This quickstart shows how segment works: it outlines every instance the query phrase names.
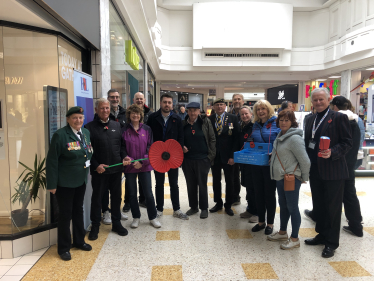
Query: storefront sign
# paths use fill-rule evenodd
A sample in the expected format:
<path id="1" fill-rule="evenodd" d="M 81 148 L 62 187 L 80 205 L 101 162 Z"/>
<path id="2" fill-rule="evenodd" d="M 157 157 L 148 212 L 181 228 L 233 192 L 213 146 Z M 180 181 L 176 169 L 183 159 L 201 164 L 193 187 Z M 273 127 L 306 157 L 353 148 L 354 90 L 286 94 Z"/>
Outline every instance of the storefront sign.
<path id="1" fill-rule="evenodd" d="M 294 85 L 293 84 L 289 85 L 285 85 L 268 89 L 267 92 L 267 100 L 273 105 L 278 105 L 282 103 L 284 101 L 290 101 L 294 103 L 298 103 L 298 85 Z"/>
<path id="2" fill-rule="evenodd" d="M 137 53 L 136 48 L 137 47 L 132 46 L 132 40 L 126 40 L 125 43 L 125 52 L 126 62 L 135 70 L 139 70 L 139 65 L 140 59 Z"/>
<path id="3" fill-rule="evenodd" d="M 6 85 L 10 85 L 14 84 L 15 85 L 19 85 L 23 83 L 23 79 L 25 78 L 21 77 L 11 77 L 5 76 L 5 83 Z"/>
<path id="4" fill-rule="evenodd" d="M 80 71 L 82 70 L 82 62 L 79 60 L 62 51 L 60 51 L 60 59 L 61 75 L 62 79 L 67 80 L 73 81 L 74 80 L 73 75 L 73 69 Z"/>
<path id="5" fill-rule="evenodd" d="M 94 114 L 93 104 L 92 81 L 92 76 L 82 72 L 74 70 L 74 103 L 76 106 L 80 106 L 84 109 L 84 113 L 85 119 L 83 125 L 84 125 L 93 120 Z"/>

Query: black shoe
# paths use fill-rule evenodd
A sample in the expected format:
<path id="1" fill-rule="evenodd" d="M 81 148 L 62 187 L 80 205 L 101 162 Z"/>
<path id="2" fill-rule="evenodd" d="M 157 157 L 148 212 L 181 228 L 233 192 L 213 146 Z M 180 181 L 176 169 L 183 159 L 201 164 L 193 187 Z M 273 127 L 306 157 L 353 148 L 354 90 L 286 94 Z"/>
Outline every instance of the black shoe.
<path id="1" fill-rule="evenodd" d="M 234 216 L 234 213 L 232 209 L 230 208 L 225 208 L 225 212 L 230 216 Z"/>
<path id="2" fill-rule="evenodd" d="M 311 211 L 307 209 L 305 209 L 304 212 L 304 214 L 306 217 L 314 222 L 315 222 L 314 218 L 313 217 L 313 211 Z"/>
<path id="3" fill-rule="evenodd" d="M 216 204 L 214 207 L 209 210 L 209 211 L 213 213 L 219 211 L 220 209 L 221 211 L 223 207 L 222 206 L 222 205 Z"/>
<path id="4" fill-rule="evenodd" d="M 257 224 L 252 228 L 252 232 L 257 232 L 263 229 L 265 229 L 266 225 L 266 223 L 262 224 L 261 226 L 258 224 Z"/>
<path id="5" fill-rule="evenodd" d="M 200 216 L 201 220 L 202 219 L 208 218 L 208 210 L 206 209 L 204 210 L 202 210 Z"/>
<path id="6" fill-rule="evenodd" d="M 67 261 L 71 260 L 71 257 L 70 252 L 66 252 L 62 254 L 60 254 L 60 258 L 65 261 Z"/>
<path id="7" fill-rule="evenodd" d="M 117 233 L 118 235 L 122 236 L 126 236 L 128 233 L 127 229 L 123 227 L 121 223 L 116 223 L 118 224 L 113 224 L 112 227 L 112 231 Z"/>
<path id="8" fill-rule="evenodd" d="M 185 213 L 189 216 L 191 216 L 199 212 L 199 209 L 197 208 L 191 208 Z"/>
<path id="9" fill-rule="evenodd" d="M 325 246 L 324 250 L 322 252 L 322 257 L 325 258 L 329 258 L 334 256 L 334 254 L 335 250 L 329 247 Z"/>
<path id="10" fill-rule="evenodd" d="M 343 226 L 343 230 L 349 233 L 358 237 L 363 237 L 363 233 L 362 229 L 361 231 L 355 231 L 349 226 Z"/>
<path id="11" fill-rule="evenodd" d="M 146 201 L 139 201 L 139 206 L 145 208 L 147 208 L 146 203 Z"/>
<path id="12" fill-rule="evenodd" d="M 90 251 L 92 250 L 92 246 L 88 244 L 84 243 L 83 245 L 79 246 L 72 244 L 72 247 L 75 248 L 85 251 Z"/>
<path id="13" fill-rule="evenodd" d="M 123 212 L 129 212 L 131 208 L 130 205 L 131 204 L 125 203 L 125 204 L 123 208 Z"/>
<path id="14" fill-rule="evenodd" d="M 324 245 L 324 242 L 315 238 L 310 238 L 312 239 L 308 239 L 304 240 L 305 244 L 314 246 L 317 245 Z"/>
<path id="15" fill-rule="evenodd" d="M 88 239 L 92 241 L 98 239 L 99 227 L 100 226 L 91 226 L 91 230 L 88 236 Z"/>
<path id="16" fill-rule="evenodd" d="M 266 225 L 265 231 L 265 235 L 269 235 L 273 233 L 273 227 L 267 226 Z"/>

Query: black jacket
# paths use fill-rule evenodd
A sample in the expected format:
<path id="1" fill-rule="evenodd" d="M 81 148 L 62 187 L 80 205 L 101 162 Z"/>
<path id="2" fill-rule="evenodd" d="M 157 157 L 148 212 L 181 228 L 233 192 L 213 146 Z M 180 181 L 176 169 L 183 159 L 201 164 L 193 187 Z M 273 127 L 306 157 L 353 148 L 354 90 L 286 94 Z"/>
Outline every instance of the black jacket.
<path id="1" fill-rule="evenodd" d="M 119 123 L 111 120 L 107 123 L 102 123 L 98 117 L 84 126 L 90 131 L 91 138 L 91 142 L 93 149 L 93 155 L 91 159 L 91 163 L 90 170 L 92 174 L 97 172 L 95 171 L 100 164 L 111 165 L 121 163 L 127 155 L 126 148 L 122 143 L 122 139 L 121 128 Z M 105 174 L 110 174 L 124 171 L 123 170 L 123 166 L 119 165 L 111 168 L 106 169 Z M 104 128 L 107 127 L 108 129 Z"/>
<path id="2" fill-rule="evenodd" d="M 322 122 L 321 136 L 326 136 L 330 138 L 330 142 L 331 154 L 330 158 L 325 159 L 321 157 L 317 157 L 318 163 L 318 169 L 320 176 L 323 180 L 342 180 L 348 178 L 348 170 L 345 155 L 352 147 L 352 135 L 348 117 L 344 114 L 330 110 L 323 123 Z M 312 136 L 312 129 L 316 114 L 313 115 L 305 120 L 305 130 L 304 135 L 306 148 L 308 147 Z"/>
<path id="3" fill-rule="evenodd" d="M 216 153 L 216 140 L 213 127 L 212 126 L 210 121 L 206 115 L 202 114 L 198 116 L 198 121 L 196 122 L 201 122 L 202 126 L 202 130 L 207 144 L 208 150 L 208 156 L 207 156 L 213 166 L 214 162 L 214 160 Z M 188 125 L 187 119 L 188 121 L 189 116 L 187 115 L 183 121 L 182 119 L 183 128 Z"/>
<path id="4" fill-rule="evenodd" d="M 240 164 L 241 178 L 241 185 L 246 186 L 244 187 L 249 187 L 253 186 L 252 169 L 253 165 L 249 164 Z M 239 149 L 237 150 L 242 150 L 244 147 L 245 142 L 249 141 L 251 137 L 252 132 L 253 124 L 254 123 L 250 122 L 246 125 L 241 127 L 241 130 L 239 142 Z"/>
<path id="5" fill-rule="evenodd" d="M 110 120 L 116 121 L 120 123 L 121 127 L 121 128 L 125 126 L 126 122 L 126 111 L 123 107 L 119 106 L 118 105 L 119 109 L 119 112 L 117 116 L 117 118 L 115 118 L 115 117 L 111 112 L 109 116 Z"/>
<path id="6" fill-rule="evenodd" d="M 350 175 L 350 177 L 352 172 L 354 176 L 355 165 L 356 166 L 358 152 L 360 145 L 360 130 L 356 121 L 354 120 L 350 120 L 349 123 L 351 127 L 352 133 L 352 138 L 353 144 L 351 149 L 346 153 L 345 157 Z"/>
<path id="7" fill-rule="evenodd" d="M 148 106 L 144 105 L 144 118 L 143 123 L 146 124 L 148 120 L 149 115 L 151 115 L 153 113 Z"/>
<path id="8" fill-rule="evenodd" d="M 226 164 L 228 163 L 229 158 L 234 158 L 234 151 L 238 151 L 239 141 L 239 133 L 240 135 L 239 122 L 237 116 L 226 112 L 225 115 L 222 126 L 222 131 L 219 136 L 215 126 L 216 120 L 216 113 L 212 114 L 209 118 L 212 124 L 215 133 L 216 141 L 216 158 L 220 156 L 221 163 Z M 229 124 L 233 124 L 233 129 L 229 129 Z"/>
<path id="9" fill-rule="evenodd" d="M 173 139 L 178 141 L 183 148 L 184 145 L 184 139 L 182 121 L 178 115 L 173 112 L 169 118 L 165 136 L 164 139 L 163 132 L 164 120 L 162 116 L 161 109 L 149 115 L 147 122 L 147 125 L 152 129 L 153 137 L 153 142 L 160 141 L 165 141 L 169 139 Z"/>

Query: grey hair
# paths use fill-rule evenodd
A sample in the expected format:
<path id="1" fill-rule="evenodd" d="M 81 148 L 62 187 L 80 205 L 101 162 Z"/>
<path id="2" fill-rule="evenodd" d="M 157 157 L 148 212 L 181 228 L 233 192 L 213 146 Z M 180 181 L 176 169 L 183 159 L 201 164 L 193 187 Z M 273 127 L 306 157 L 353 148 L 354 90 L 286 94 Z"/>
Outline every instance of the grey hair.
<path id="1" fill-rule="evenodd" d="M 245 105 L 241 107 L 240 110 L 244 109 L 248 109 L 249 113 L 253 114 L 252 110 L 249 106 Z"/>
<path id="2" fill-rule="evenodd" d="M 109 100 L 108 100 L 104 98 L 100 98 L 96 100 L 95 103 L 95 108 L 99 108 L 97 107 L 102 103 L 106 103 L 110 104 Z"/>
<path id="3" fill-rule="evenodd" d="M 234 93 L 232 97 L 232 101 L 234 98 L 234 97 L 238 95 L 241 96 L 241 97 L 244 102 L 244 96 L 242 94 L 238 93 Z"/>
<path id="4" fill-rule="evenodd" d="M 311 93 L 311 100 L 313 100 L 313 94 L 320 92 L 324 92 L 326 96 L 326 97 L 328 101 L 330 97 L 330 93 L 329 89 L 325 88 L 315 88 Z"/>

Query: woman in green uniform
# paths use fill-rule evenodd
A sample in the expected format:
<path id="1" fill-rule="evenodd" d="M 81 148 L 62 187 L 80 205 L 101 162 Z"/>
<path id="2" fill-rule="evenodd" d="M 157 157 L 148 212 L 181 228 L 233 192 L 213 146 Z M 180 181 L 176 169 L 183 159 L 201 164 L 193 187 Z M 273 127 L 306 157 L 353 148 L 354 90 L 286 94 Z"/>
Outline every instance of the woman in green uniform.
<path id="1" fill-rule="evenodd" d="M 86 232 L 84 228 L 83 209 L 83 204 L 86 187 L 87 177 L 89 171 L 90 161 L 93 152 L 90 140 L 90 134 L 88 130 L 82 127 L 84 119 L 83 108 L 77 106 L 69 109 L 66 115 L 68 124 L 54 133 L 48 153 L 46 163 L 47 189 L 52 193 L 56 195 L 59 208 L 58 229 L 58 253 L 62 260 L 71 260 L 70 249 L 72 246 L 85 251 L 89 251 L 93 248 L 88 244 L 86 244 L 84 239 Z M 70 223 L 72 219 L 73 237 L 73 243 L 71 242 Z"/>

